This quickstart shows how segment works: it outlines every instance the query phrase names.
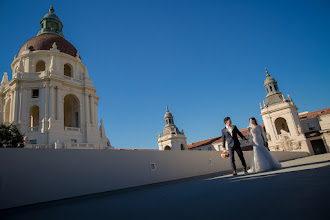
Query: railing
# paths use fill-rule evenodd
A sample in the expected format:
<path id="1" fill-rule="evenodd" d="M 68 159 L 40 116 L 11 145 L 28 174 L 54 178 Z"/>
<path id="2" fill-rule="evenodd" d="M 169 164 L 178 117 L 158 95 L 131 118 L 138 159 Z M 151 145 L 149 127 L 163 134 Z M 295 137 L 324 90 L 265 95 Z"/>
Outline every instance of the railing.
<path id="1" fill-rule="evenodd" d="M 65 131 L 76 131 L 80 132 L 80 128 L 74 127 L 65 127 Z"/>
<path id="2" fill-rule="evenodd" d="M 26 144 L 25 148 L 38 149 L 42 149 L 46 148 L 46 145 L 42 144 Z"/>
<path id="3" fill-rule="evenodd" d="M 83 143 L 76 143 L 67 142 L 63 143 L 64 145 L 64 147 L 62 148 L 69 149 L 104 149 L 104 147 L 101 147 L 100 144 Z"/>

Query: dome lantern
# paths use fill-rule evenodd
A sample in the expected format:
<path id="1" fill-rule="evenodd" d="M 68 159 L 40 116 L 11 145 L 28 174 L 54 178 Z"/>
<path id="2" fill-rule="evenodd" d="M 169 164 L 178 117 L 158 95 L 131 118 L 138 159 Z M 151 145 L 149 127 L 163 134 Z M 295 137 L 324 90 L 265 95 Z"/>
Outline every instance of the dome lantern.
<path id="1" fill-rule="evenodd" d="M 60 36 L 64 38 L 64 36 L 62 32 L 63 25 L 61 21 L 54 13 L 54 9 L 52 5 L 51 6 L 48 13 L 42 18 L 40 22 L 41 26 L 41 30 L 38 32 L 37 36 L 44 34 L 55 34 Z"/>

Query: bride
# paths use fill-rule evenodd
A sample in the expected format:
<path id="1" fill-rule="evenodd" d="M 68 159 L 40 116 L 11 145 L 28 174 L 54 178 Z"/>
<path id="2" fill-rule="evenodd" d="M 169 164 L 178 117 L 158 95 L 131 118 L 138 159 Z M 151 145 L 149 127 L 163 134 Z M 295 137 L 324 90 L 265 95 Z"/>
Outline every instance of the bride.
<path id="1" fill-rule="evenodd" d="M 252 143 L 253 147 L 253 151 L 250 170 L 247 172 L 252 173 L 261 172 L 274 169 L 278 169 L 281 168 L 281 164 L 271 155 L 269 151 L 266 147 L 268 145 L 267 142 L 263 128 L 259 125 L 254 117 L 253 117 L 249 119 L 250 123 L 250 125 L 248 129 L 248 134 L 249 142 Z"/>

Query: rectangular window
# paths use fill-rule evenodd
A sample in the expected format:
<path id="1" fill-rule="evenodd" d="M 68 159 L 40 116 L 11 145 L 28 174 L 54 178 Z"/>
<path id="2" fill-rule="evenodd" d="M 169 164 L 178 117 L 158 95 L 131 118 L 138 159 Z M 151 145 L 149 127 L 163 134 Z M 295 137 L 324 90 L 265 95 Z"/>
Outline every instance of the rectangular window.
<path id="1" fill-rule="evenodd" d="M 39 96 L 39 89 L 33 89 L 32 92 L 32 98 L 38 98 Z"/>
<path id="2" fill-rule="evenodd" d="M 208 150 L 211 151 L 212 149 L 212 147 L 208 147 Z"/>
<path id="3" fill-rule="evenodd" d="M 31 140 L 30 139 L 30 144 L 37 144 L 37 140 L 35 139 Z"/>
<path id="4" fill-rule="evenodd" d="M 51 22 L 49 21 L 47 21 L 47 25 L 46 23 L 47 27 L 47 29 L 51 29 Z"/>
<path id="5" fill-rule="evenodd" d="M 55 31 L 58 31 L 58 24 L 56 23 L 54 23 L 54 27 Z"/>
<path id="6" fill-rule="evenodd" d="M 71 139 L 71 143 L 77 143 L 77 140 L 75 139 Z"/>

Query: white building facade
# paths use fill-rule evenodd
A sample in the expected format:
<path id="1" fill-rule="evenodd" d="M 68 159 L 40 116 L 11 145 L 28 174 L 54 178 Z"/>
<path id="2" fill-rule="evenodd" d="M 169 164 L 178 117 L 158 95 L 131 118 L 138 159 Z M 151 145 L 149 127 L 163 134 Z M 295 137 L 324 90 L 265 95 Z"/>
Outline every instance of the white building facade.
<path id="1" fill-rule="evenodd" d="M 165 126 L 163 130 L 163 134 L 158 133 L 158 142 L 159 150 L 187 150 L 187 144 L 186 137 L 183 130 L 179 132 L 179 130 L 174 123 L 174 120 L 172 115 L 169 111 L 167 105 L 166 108 L 166 112 L 164 118 L 165 122 Z"/>
<path id="2" fill-rule="evenodd" d="M 98 125 L 98 118 L 97 109 L 99 97 L 96 95 L 96 91 L 78 52 L 74 46 L 64 38 L 62 31 L 63 25 L 59 18 L 55 15 L 52 5 L 48 13 L 40 20 L 41 28 L 37 36 L 29 40 L 23 45 L 11 64 L 12 74 L 12 80 L 8 81 L 7 73 L 5 72 L 1 82 L 0 91 L 0 123 L 14 123 L 27 138 L 26 147 L 63 148 L 112 148 L 106 135 L 102 121 L 100 127 Z"/>

